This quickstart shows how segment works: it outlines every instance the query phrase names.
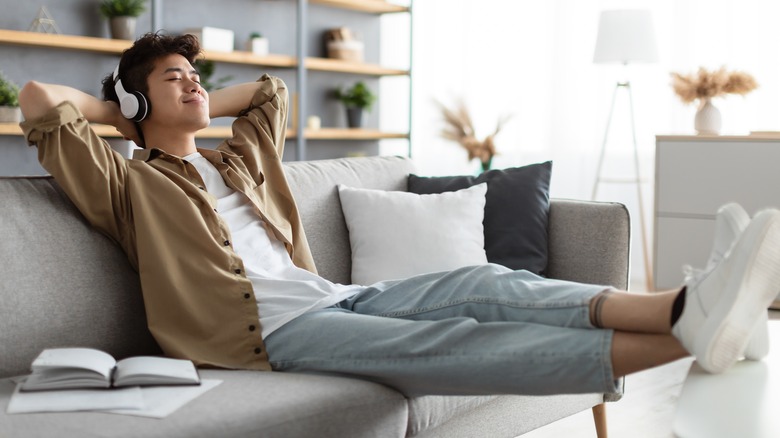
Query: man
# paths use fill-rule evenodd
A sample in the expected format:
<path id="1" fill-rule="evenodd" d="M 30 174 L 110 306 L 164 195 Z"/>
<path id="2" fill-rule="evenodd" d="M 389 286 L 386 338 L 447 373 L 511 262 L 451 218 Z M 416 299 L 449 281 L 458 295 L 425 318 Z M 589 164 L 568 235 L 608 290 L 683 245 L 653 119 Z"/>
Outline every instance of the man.
<path id="1" fill-rule="evenodd" d="M 742 227 L 723 226 L 716 237 L 712 263 L 703 273 L 691 276 L 681 290 L 642 295 L 620 292 L 608 287 L 544 279 L 527 272 L 486 265 L 363 286 L 333 284 L 317 276 L 298 213 L 281 165 L 287 114 L 287 89 L 281 80 L 264 75 L 258 82 L 236 85 L 207 94 L 192 64 L 200 50 L 194 38 L 147 34 L 124 53 L 116 71 L 104 80 L 104 102 L 66 86 L 28 82 L 20 94 L 26 139 L 38 147 L 40 162 L 56 179 L 91 224 L 119 243 L 140 275 L 149 328 L 167 356 L 192 359 L 197 365 L 247 369 L 333 373 L 374 380 L 410 394 L 529 394 L 614 392 L 616 378 L 693 354 L 707 371 L 723 372 L 741 357 L 754 331 L 762 334 L 762 318 L 780 280 L 780 211 L 763 211 Z M 234 116 L 233 137 L 214 150 L 196 149 L 195 133 L 208 125 L 211 117 Z M 89 122 L 109 124 L 144 148 L 133 160 L 124 160 L 89 128 Z M 723 212 L 718 223 L 729 224 L 730 212 Z M 755 356 L 766 354 L 759 344 Z"/>

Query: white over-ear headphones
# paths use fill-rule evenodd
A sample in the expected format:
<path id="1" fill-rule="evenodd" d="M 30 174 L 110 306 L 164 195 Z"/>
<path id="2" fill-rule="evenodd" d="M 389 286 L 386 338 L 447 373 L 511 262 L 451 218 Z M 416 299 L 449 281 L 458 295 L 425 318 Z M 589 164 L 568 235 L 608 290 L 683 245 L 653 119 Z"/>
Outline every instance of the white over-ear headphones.
<path id="1" fill-rule="evenodd" d="M 139 122 L 146 118 L 149 112 L 149 105 L 146 98 L 142 93 L 135 91 L 130 93 L 125 90 L 119 77 L 119 66 L 118 64 L 113 74 L 114 88 L 119 100 L 120 110 L 123 116 L 128 119 Z"/>

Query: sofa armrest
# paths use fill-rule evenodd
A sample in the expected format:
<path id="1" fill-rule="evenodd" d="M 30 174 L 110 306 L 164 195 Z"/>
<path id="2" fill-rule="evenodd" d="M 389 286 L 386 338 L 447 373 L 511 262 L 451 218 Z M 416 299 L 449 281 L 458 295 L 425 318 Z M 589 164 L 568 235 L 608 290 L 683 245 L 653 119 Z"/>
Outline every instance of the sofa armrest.
<path id="1" fill-rule="evenodd" d="M 630 238 L 630 216 L 624 204 L 573 200 L 552 199 L 550 205 L 548 229 L 548 264 L 546 272 L 548 277 L 585 283 L 608 285 L 625 290 L 628 285 Z"/>

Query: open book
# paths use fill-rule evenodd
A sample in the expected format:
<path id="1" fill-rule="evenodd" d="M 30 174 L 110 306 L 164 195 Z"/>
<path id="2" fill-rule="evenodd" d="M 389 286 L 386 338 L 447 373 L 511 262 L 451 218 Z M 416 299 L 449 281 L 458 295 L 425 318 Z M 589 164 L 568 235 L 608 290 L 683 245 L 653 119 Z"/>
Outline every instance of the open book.
<path id="1" fill-rule="evenodd" d="M 160 357 L 146 356 L 130 357 L 117 362 L 111 355 L 99 350 L 88 348 L 55 348 L 42 351 L 32 364 L 32 373 L 21 386 L 21 390 L 26 391 L 81 388 L 100 388 L 155 385 L 200 385 L 200 377 L 192 361 Z"/>

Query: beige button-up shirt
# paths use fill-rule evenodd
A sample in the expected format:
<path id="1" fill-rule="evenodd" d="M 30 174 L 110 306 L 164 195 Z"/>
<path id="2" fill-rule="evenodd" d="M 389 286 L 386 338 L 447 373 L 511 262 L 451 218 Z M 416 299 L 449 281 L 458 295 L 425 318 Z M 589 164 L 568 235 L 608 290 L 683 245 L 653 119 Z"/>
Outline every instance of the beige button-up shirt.
<path id="1" fill-rule="evenodd" d="M 245 275 L 242 261 L 233 249 L 230 232 L 218 214 L 216 199 L 206 192 L 199 174 L 190 163 L 158 149 L 142 150 L 130 161 L 113 151 L 104 140 L 96 135 L 78 109 L 66 101 L 38 120 L 24 121 L 22 127 L 29 143 L 37 145 L 40 163 L 54 177 L 92 226 L 116 241 L 125 251 L 132 266 L 139 272 L 149 329 L 165 353 L 171 357 L 191 359 L 198 365 L 232 368 L 270 370 L 258 318 L 258 307 L 252 285 Z M 285 140 L 288 92 L 282 80 L 264 75 L 248 109 L 233 122 L 233 137 L 221 143 L 216 150 L 197 149 L 218 170 L 228 186 L 246 195 L 277 238 L 284 243 L 294 263 L 301 268 L 316 272 L 295 202 L 285 177 L 281 158 Z"/>

